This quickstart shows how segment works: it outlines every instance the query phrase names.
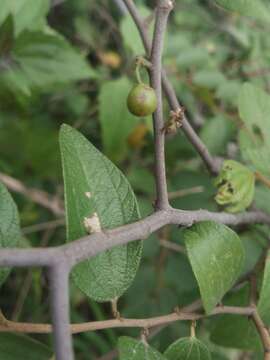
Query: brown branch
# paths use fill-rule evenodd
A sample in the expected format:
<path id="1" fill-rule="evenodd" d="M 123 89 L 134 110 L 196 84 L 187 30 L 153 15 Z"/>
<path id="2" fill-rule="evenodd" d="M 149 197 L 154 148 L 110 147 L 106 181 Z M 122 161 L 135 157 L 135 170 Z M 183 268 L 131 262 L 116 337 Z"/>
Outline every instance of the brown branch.
<path id="1" fill-rule="evenodd" d="M 220 166 L 219 161 L 212 157 L 207 148 L 198 136 L 194 130 L 189 123 L 184 113 L 182 124 L 182 128 L 185 134 L 200 156 L 211 174 L 215 175 L 218 173 Z M 141 37 L 147 55 L 150 56 L 151 50 L 151 42 L 149 38 L 147 29 L 145 28 L 143 19 L 141 17 L 133 0 L 123 0 L 127 8 L 137 27 Z M 172 110 L 177 112 L 182 107 L 177 98 L 177 96 L 166 75 L 165 71 L 163 69 L 162 74 L 162 86 L 169 103 Z"/>
<path id="2" fill-rule="evenodd" d="M 228 225 L 249 225 L 259 223 L 270 225 L 270 215 L 260 211 L 253 211 L 236 214 L 210 212 L 206 210 L 188 211 L 172 209 L 158 211 L 147 217 L 134 223 L 121 226 L 117 228 L 96 233 L 86 236 L 70 243 L 55 247 L 44 248 L 14 249 L 0 249 L 0 266 L 54 266 L 61 261 L 65 261 L 68 265 L 70 269 L 79 262 L 93 257 L 102 252 L 118 245 L 122 245 L 141 239 L 147 239 L 149 235 L 169 224 L 173 225 L 190 226 L 195 223 L 208 220 L 214 221 Z"/>
<path id="3" fill-rule="evenodd" d="M 270 179 L 266 177 L 262 174 L 260 172 L 256 171 L 255 174 L 256 179 L 262 183 L 269 188 L 270 188 Z"/>
<path id="4" fill-rule="evenodd" d="M 251 316 L 251 318 L 254 324 L 261 339 L 262 345 L 263 343 L 264 353 L 264 360 L 270 360 L 270 337 L 269 332 L 267 328 L 263 322 L 255 306 L 254 309 L 254 310 Z"/>
<path id="5" fill-rule="evenodd" d="M 167 325 L 178 321 L 197 320 L 204 318 L 208 316 L 204 314 L 190 313 L 183 311 L 170 313 L 171 314 L 143 319 L 129 319 L 125 318 L 100 321 L 89 322 L 77 324 L 70 324 L 70 330 L 72 334 L 114 328 L 145 328 L 150 329 L 162 325 Z M 14 322 L 5 319 L 0 322 L 0 332 L 36 333 L 52 333 L 52 324 L 38 324 Z M 213 310 L 209 316 L 211 316 L 223 314 L 231 314 L 247 316 L 251 316 L 254 311 L 254 307 L 218 306 Z"/>
<path id="6" fill-rule="evenodd" d="M 19 193 L 27 197 L 32 201 L 40 205 L 45 208 L 49 209 L 52 213 L 58 216 L 64 214 L 64 208 L 61 200 L 59 200 L 56 196 L 52 196 L 47 193 L 43 191 L 32 188 L 28 188 L 20 181 L 3 173 L 0 173 L 0 181 L 4 183 L 9 190 Z"/>
<path id="7" fill-rule="evenodd" d="M 157 108 L 153 115 L 154 138 L 155 144 L 155 169 L 156 191 L 156 204 L 155 202 L 156 209 L 165 209 L 169 207 L 166 176 L 165 159 L 165 134 L 163 130 L 164 126 L 162 96 L 161 74 L 162 70 L 162 53 L 166 28 L 168 17 L 173 7 L 173 4 L 171 0 L 159 0 L 156 13 L 156 19 L 150 61 L 151 61 L 150 78 L 151 86 L 155 91 L 157 98 Z"/>
<path id="8" fill-rule="evenodd" d="M 253 311 L 251 315 L 251 318 L 254 324 L 261 339 L 262 344 L 264 349 L 264 360 L 269 360 L 270 358 L 270 335 L 268 330 L 266 326 L 260 316 L 256 306 L 257 302 L 257 284 L 256 271 L 258 267 L 259 267 L 262 260 L 260 258 L 258 262 L 256 265 L 253 273 L 251 274 L 250 279 L 250 305 L 253 309 Z"/>

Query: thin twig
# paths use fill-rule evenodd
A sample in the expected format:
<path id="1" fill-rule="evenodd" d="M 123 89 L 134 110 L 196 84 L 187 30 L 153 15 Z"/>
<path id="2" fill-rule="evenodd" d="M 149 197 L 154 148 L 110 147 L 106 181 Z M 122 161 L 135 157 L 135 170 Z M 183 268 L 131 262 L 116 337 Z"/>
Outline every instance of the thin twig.
<path id="1" fill-rule="evenodd" d="M 173 241 L 164 240 L 166 239 L 162 239 L 158 242 L 160 242 L 160 245 L 168 249 L 182 254 L 186 254 L 186 250 L 185 250 L 184 246 L 179 245 L 172 242 Z"/>
<path id="2" fill-rule="evenodd" d="M 230 314 L 247 316 L 251 316 L 254 310 L 253 307 L 222 306 L 221 306 L 218 306 L 212 311 L 210 315 L 201 314 L 184 312 L 185 311 L 176 312 L 166 315 L 143 319 L 129 319 L 125 318 L 100 321 L 89 322 L 77 324 L 70 324 L 70 332 L 74 334 L 92 331 L 102 330 L 112 328 L 146 328 L 148 329 L 162 325 L 167 325 L 179 321 L 183 321 L 198 320 L 210 316 L 225 314 Z M 0 332 L 36 333 L 52 333 L 52 326 L 49 324 L 43 324 L 23 323 L 13 322 L 5 319 L 4 323 L 0 325 Z"/>
<path id="3" fill-rule="evenodd" d="M 269 332 L 267 328 L 263 322 L 256 308 L 256 306 L 251 316 L 251 317 L 259 335 L 261 339 L 263 345 L 264 351 L 264 360 L 269 360 L 270 358 L 270 337 Z"/>
<path id="4" fill-rule="evenodd" d="M 64 218 L 60 218 L 55 220 L 32 225 L 25 227 L 22 228 L 22 233 L 25 235 L 30 234 L 36 232 L 42 231 L 50 229 L 54 229 L 59 226 L 61 226 L 65 224 L 65 220 Z"/>
<path id="5" fill-rule="evenodd" d="M 259 262 L 255 267 L 255 271 L 251 274 L 250 279 L 250 305 L 253 309 L 253 311 L 251 315 L 251 318 L 254 324 L 261 339 L 262 344 L 264 349 L 264 360 L 269 360 L 270 358 L 270 335 L 268 330 L 266 326 L 260 316 L 256 306 L 257 302 L 257 286 L 256 269 L 259 265 Z"/>
<path id="6" fill-rule="evenodd" d="M 182 312 L 191 313 L 200 310 L 202 307 L 202 302 L 201 300 L 197 300 L 192 303 L 182 308 Z M 149 329 L 149 334 L 148 339 L 150 339 L 156 336 L 157 335 L 164 329 L 169 325 L 167 324 L 165 325 L 160 325 L 156 327 Z M 116 348 L 96 360 L 111 360 L 115 359 L 118 355 L 118 351 L 117 348 Z"/>
<path id="7" fill-rule="evenodd" d="M 259 172 L 257 171 L 256 170 L 255 175 L 256 179 L 262 183 L 269 188 L 270 188 L 270 179 L 265 176 Z"/>
<path id="8" fill-rule="evenodd" d="M 64 209 L 62 201 L 57 197 L 49 194 L 43 191 L 32 188 L 28 188 L 20 181 L 3 173 L 0 173 L 0 180 L 6 185 L 9 190 L 19 193 L 27 197 L 32 201 L 40 205 L 45 208 L 49 209 L 52 213 L 58 216 L 64 214 Z"/>
<path id="9" fill-rule="evenodd" d="M 169 199 L 171 200 L 182 197 L 194 194 L 196 194 L 204 192 L 204 187 L 202 186 L 196 186 L 194 187 L 185 189 L 177 190 L 179 191 L 169 192 L 168 195 Z"/>
<path id="10" fill-rule="evenodd" d="M 219 172 L 220 165 L 219 161 L 212 157 L 207 148 L 189 123 L 185 114 L 184 113 L 182 124 L 182 128 L 185 134 L 200 156 L 211 174 L 215 175 Z M 136 6 L 133 0 L 123 0 L 127 8 L 137 27 L 141 37 L 147 55 L 150 56 L 151 48 L 151 42 L 148 35 L 148 32 L 144 25 L 144 22 L 138 11 Z M 168 100 L 170 106 L 173 111 L 177 111 L 182 108 L 182 107 L 178 100 L 175 92 L 168 79 L 164 70 L 162 72 L 162 83 L 165 94 Z"/>

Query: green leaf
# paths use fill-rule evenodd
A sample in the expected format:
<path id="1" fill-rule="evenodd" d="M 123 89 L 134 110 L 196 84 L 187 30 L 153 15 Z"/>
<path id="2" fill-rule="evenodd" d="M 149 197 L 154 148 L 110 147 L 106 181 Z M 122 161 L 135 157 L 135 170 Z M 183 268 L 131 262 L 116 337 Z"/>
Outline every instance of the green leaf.
<path id="1" fill-rule="evenodd" d="M 32 88 L 41 88 L 58 84 L 62 84 L 87 78 L 94 77 L 95 75 L 82 56 L 75 51 L 63 37 L 53 32 L 49 33 L 35 32 L 36 33 L 25 31 L 18 38 L 13 49 L 9 66 L 2 76 L 4 80 L 12 87 L 18 88 L 27 94 L 29 94 Z"/>
<path id="2" fill-rule="evenodd" d="M 242 155 L 246 160 L 251 162 L 255 169 L 268 176 L 270 175 L 269 165 L 270 149 L 270 123 L 269 119 L 270 109 L 270 96 L 262 90 L 249 83 L 243 85 L 240 93 L 238 105 L 241 118 L 244 121 L 245 127 L 240 134 L 240 146 Z"/>
<path id="3" fill-rule="evenodd" d="M 269 118 L 270 104 L 270 95 L 265 92 L 259 88 L 249 83 L 245 83 L 242 87 L 239 98 L 239 112 L 241 117 L 248 129 L 252 134 L 254 136 L 259 135 L 259 140 L 263 140 L 267 143 L 270 142 L 270 122 L 265 120 Z"/>
<path id="4" fill-rule="evenodd" d="M 224 102 L 228 102 L 234 104 L 232 105 L 237 105 L 238 94 L 239 94 L 242 85 L 240 81 L 238 80 L 228 80 L 218 85 L 219 86 L 216 95 L 218 98 Z"/>
<path id="5" fill-rule="evenodd" d="M 189 68 L 192 66 L 198 66 L 200 67 L 206 64 L 210 61 L 210 57 L 208 52 L 206 48 L 200 47 L 190 47 L 192 48 L 187 48 L 183 51 L 177 56 L 176 61 L 177 65 L 181 68 L 185 67 Z"/>
<path id="6" fill-rule="evenodd" d="M 216 3 L 225 9 L 239 13 L 240 15 L 252 17 L 258 20 L 260 20 L 268 22 L 270 21 L 270 10 L 269 6 L 268 6 L 260 0 L 215 0 Z"/>
<path id="7" fill-rule="evenodd" d="M 203 141 L 209 150 L 213 154 L 224 154 L 226 149 L 226 145 L 231 138 L 234 133 L 235 128 L 233 122 L 226 118 L 222 116 L 218 116 L 213 118 L 206 122 L 206 123 L 203 127 L 200 135 Z"/>
<path id="8" fill-rule="evenodd" d="M 216 344 L 225 347 L 247 350 L 260 350 L 262 347 L 260 338 L 256 329 L 253 323 L 248 317 L 237 315 L 225 314 L 227 315 L 222 315 L 213 321 L 210 340 Z M 249 297 L 250 291 L 248 285 L 235 292 L 230 294 L 225 297 L 224 301 L 224 305 L 233 306 L 238 306 L 243 307 L 249 305 Z"/>
<path id="9" fill-rule="evenodd" d="M 133 222 L 139 219 L 139 212 L 135 196 L 128 182 L 121 172 L 84 137 L 78 132 L 67 125 L 63 125 L 60 134 L 60 140 L 65 188 L 65 197 L 67 225 L 67 240 L 71 241 L 86 235 L 91 230 L 89 226 L 95 231 L 114 228 L 118 226 Z M 118 246 L 76 266 L 72 274 L 75 284 L 90 297 L 98 301 L 108 301 L 119 297 L 129 287 L 135 276 L 140 260 L 142 248 L 142 242 L 138 241 L 122 246 Z"/>
<path id="10" fill-rule="evenodd" d="M 3 63 L 8 60 L 4 58 L 4 57 L 9 55 L 10 51 L 12 48 L 14 41 L 14 27 L 13 20 L 12 16 L 8 16 L 5 21 L 0 27 L 0 68 L 3 67 Z"/>
<path id="11" fill-rule="evenodd" d="M 214 360 L 229 360 L 228 357 L 227 357 L 223 354 L 218 353 L 214 352 L 212 352 L 211 355 L 212 356 Z"/>
<path id="12" fill-rule="evenodd" d="M 255 189 L 255 198 L 254 200 L 256 208 L 260 209 L 266 212 L 270 213 L 270 189 L 266 187 L 263 185 L 257 185 Z"/>
<path id="13" fill-rule="evenodd" d="M 163 355 L 153 348 L 144 342 L 128 337 L 120 337 L 118 342 L 118 346 L 120 355 L 120 360 L 166 360 L 166 359 Z"/>
<path id="14" fill-rule="evenodd" d="M 127 15 L 123 19 L 120 26 L 120 30 L 126 46 L 132 50 L 134 54 L 139 54 L 141 55 L 145 53 L 144 47 L 140 36 L 137 28 L 131 16 Z M 145 18 L 151 14 L 150 10 L 147 7 L 143 6 L 139 6 L 138 9 L 140 16 L 145 17 Z"/>
<path id="15" fill-rule="evenodd" d="M 264 248 L 260 242 L 260 241 L 264 241 L 264 238 L 258 232 L 254 230 L 253 232 L 253 230 L 242 233 L 242 231 L 240 237 L 245 250 L 245 262 L 242 270 L 242 274 L 244 275 L 253 270 L 262 253 L 264 250 Z"/>
<path id="16" fill-rule="evenodd" d="M 218 191 L 215 199 L 219 205 L 226 206 L 225 211 L 233 213 L 244 211 L 248 207 L 249 207 L 254 198 L 255 184 L 255 176 L 253 172 L 248 168 L 240 163 L 233 160 L 225 160 L 219 175 L 215 180 L 214 183 L 218 188 Z"/>
<path id="17" fill-rule="evenodd" d="M 247 350 L 260 350 L 260 339 L 256 330 L 256 329 L 249 319 L 245 317 L 237 315 L 229 315 L 225 316 L 221 316 L 216 323 L 211 335 L 211 340 L 218 345 L 225 347 L 232 348 Z M 233 303 L 232 306 L 236 306 Z"/>
<path id="18" fill-rule="evenodd" d="M 61 83 L 88 78 L 93 76 L 93 72 L 85 61 L 69 44 L 65 39 L 56 33 L 46 34 L 41 32 L 37 33 L 24 32 L 18 39 L 14 51 L 14 55 L 24 73 L 34 86 L 45 86 L 50 84 Z"/>
<path id="19" fill-rule="evenodd" d="M 130 170 L 127 176 L 130 183 L 131 183 L 132 187 L 136 191 L 142 192 L 146 194 L 148 194 L 152 196 L 155 188 L 155 180 L 152 172 L 147 169 L 140 167 L 139 167 L 135 165 Z"/>
<path id="20" fill-rule="evenodd" d="M 15 26 L 15 32 L 16 36 L 20 33 L 25 29 L 32 30 L 40 29 L 44 27 L 46 23 L 46 15 L 48 14 L 50 7 L 50 0 L 1 0 L 1 9 L 0 24 L 2 19 L 6 19 L 5 18 L 8 14 L 12 14 L 14 18 Z"/>
<path id="21" fill-rule="evenodd" d="M 0 358 L 4 360 L 16 360 L 20 359 L 35 360 L 49 360 L 52 356 L 52 351 L 48 347 L 37 341 L 27 336 L 9 333 L 0 333 Z"/>
<path id="22" fill-rule="evenodd" d="M 16 247 L 21 237 L 20 227 L 19 222 L 19 217 L 16 205 L 13 200 L 9 193 L 3 184 L 0 181 L 0 248 L 9 248 Z M 11 269 L 0 267 L 0 286 L 5 281 Z"/>
<path id="23" fill-rule="evenodd" d="M 102 138 L 105 154 L 115 161 L 121 161 L 126 155 L 128 149 L 127 144 L 127 137 L 137 123 L 138 122 L 134 116 L 128 111 L 126 103 L 127 97 L 132 85 L 127 78 L 122 78 L 120 79 L 104 83 L 101 89 L 99 99 L 101 128 L 102 130 Z"/>
<path id="24" fill-rule="evenodd" d="M 265 264 L 263 280 L 260 292 L 259 300 L 258 305 L 258 310 L 265 324 L 268 326 L 270 325 L 270 251 L 268 251 Z"/>
<path id="25" fill-rule="evenodd" d="M 199 86 L 211 89 L 215 89 L 221 84 L 225 82 L 226 80 L 223 74 L 217 70 L 210 69 L 204 70 L 206 69 L 196 72 L 193 78 L 193 83 Z"/>
<path id="26" fill-rule="evenodd" d="M 210 221 L 194 224 L 190 229 L 185 230 L 184 237 L 188 255 L 193 271 L 198 282 L 205 310 L 209 314 L 212 310 L 234 283 L 241 272 L 245 256 L 243 247 L 241 241 L 236 233 L 226 226 L 221 224 Z"/>
<path id="27" fill-rule="evenodd" d="M 195 337 L 187 337 L 185 338 L 181 338 L 170 345 L 166 351 L 165 350 L 164 356 L 169 360 L 198 360 L 196 359 L 205 360 L 211 360 L 211 354 L 206 345 L 199 340 Z"/>

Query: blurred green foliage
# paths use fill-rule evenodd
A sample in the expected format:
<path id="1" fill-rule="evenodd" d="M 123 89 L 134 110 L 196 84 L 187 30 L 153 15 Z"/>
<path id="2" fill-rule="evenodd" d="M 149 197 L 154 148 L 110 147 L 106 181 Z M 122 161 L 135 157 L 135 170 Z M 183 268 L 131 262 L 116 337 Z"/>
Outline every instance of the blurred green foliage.
<path id="1" fill-rule="evenodd" d="M 63 183 L 58 140 L 59 127 L 64 122 L 78 129 L 122 170 L 129 180 L 137 196 L 143 217 L 151 212 L 155 193 L 153 175 L 154 166 L 152 133 L 149 119 L 139 120 L 127 113 L 126 96 L 134 80 L 134 57 L 144 53 L 138 33 L 129 16 L 122 13 L 114 1 L 68 0 L 52 8 L 48 0 L 1 0 L 0 25 L 0 171 L 21 180 L 26 186 L 42 189 L 63 199 Z M 224 11 L 214 3 L 224 5 L 225 1 L 183 0 L 177 2 L 169 23 L 163 61 L 168 74 L 192 124 L 213 155 L 232 158 L 248 164 L 252 170 L 261 170 L 265 176 L 269 175 L 269 111 L 261 111 L 269 108 L 270 74 L 270 61 L 269 12 L 264 10 L 268 5 L 267 1 L 257 1 L 256 11 L 236 7 L 237 1 L 226 1 L 227 9 L 235 12 Z M 166 228 L 146 241 L 141 266 L 133 284 L 120 301 L 119 308 L 123 316 L 140 317 L 156 316 L 172 312 L 175 306 L 183 306 L 198 298 L 199 290 L 186 254 L 173 251 L 159 245 L 160 238 L 183 246 L 182 230 Z M 192 190 L 172 200 L 173 205 L 182 209 L 217 209 L 213 184 L 197 155 L 182 133 L 167 138 L 167 170 L 169 191 Z M 48 283 L 45 272 L 35 269 L 31 272 L 15 269 L 1 289 L 0 307 L 7 318 L 21 321 L 49 322 Z M 196 332 L 209 346 L 215 359 L 236 359 L 237 352 L 229 348 L 258 350 L 257 340 L 247 320 L 220 317 L 214 325 L 200 324 Z M 13 194 L 19 208 L 22 228 L 27 246 L 53 246 L 65 242 L 65 230 L 62 226 L 33 231 L 29 226 L 55 220 L 55 216 L 22 195 Z M 138 336 L 138 330 L 126 329 L 113 329 L 73 336 L 77 360 L 95 359 L 114 348 L 120 335 Z M 71 317 L 74 322 L 106 319 L 111 316 L 109 304 L 96 304 L 85 297 L 78 289 L 71 285 Z M 257 226 L 248 231 L 240 228 L 239 234 L 246 248 L 248 270 L 265 245 L 265 240 L 258 237 L 258 231 L 264 238 L 265 228 Z M 189 335 L 189 323 L 182 322 L 171 325 L 151 340 L 151 344 L 163 352 L 176 338 Z M 255 188 L 255 206 L 269 212 L 270 189 L 261 184 Z M 136 2 L 152 27 L 151 18 L 146 17 L 153 12 L 154 1 L 141 0 Z M 51 347 L 51 339 L 45 335 L 34 337 Z M 242 294 L 234 293 L 233 305 L 241 304 Z M 251 116 L 256 118 L 256 126 L 252 128 Z M 254 352 L 253 360 L 261 359 L 260 355 Z M 165 101 L 165 119 L 169 110 Z M 43 347 L 42 354 L 46 354 L 50 351 Z M 191 191 L 200 186 L 200 191 Z M 35 343 L 35 349 L 42 345 Z"/>

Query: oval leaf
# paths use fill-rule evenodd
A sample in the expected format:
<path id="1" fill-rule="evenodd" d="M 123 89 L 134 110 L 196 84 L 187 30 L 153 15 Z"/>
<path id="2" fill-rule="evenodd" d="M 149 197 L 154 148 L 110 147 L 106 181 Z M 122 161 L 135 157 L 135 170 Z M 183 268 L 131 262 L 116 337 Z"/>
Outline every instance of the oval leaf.
<path id="1" fill-rule="evenodd" d="M 8 248 L 15 247 L 18 243 L 21 237 L 20 227 L 19 222 L 19 217 L 16 204 L 14 202 L 11 196 L 3 184 L 0 181 L 0 248 Z M 11 269 L 0 267 L 0 285 L 5 281 Z"/>
<path id="2" fill-rule="evenodd" d="M 240 274 L 243 266 L 244 258 L 244 248 L 237 234 L 225 225 L 209 221 L 196 224 L 185 231 L 184 236 L 188 255 L 193 271 L 198 282 L 205 310 L 209 314 L 220 300 L 221 300 L 225 293 L 229 290 Z"/>
<path id="3" fill-rule="evenodd" d="M 62 159 L 65 188 L 65 197 L 67 228 L 67 240 L 72 241 L 89 233 L 117 227 L 135 221 L 139 219 L 139 212 L 135 196 L 127 180 L 120 171 L 104 156 L 81 134 L 67 125 L 63 125 L 60 134 L 60 144 Z M 139 264 L 142 248 L 142 242 L 138 241 L 123 246 L 119 246 L 77 265 L 72 273 L 76 285 L 87 295 L 97 301 L 107 301 L 120 297 L 134 279 Z"/>
<path id="4" fill-rule="evenodd" d="M 16 36 L 24 30 L 27 29 L 31 29 L 35 30 L 44 28 L 46 21 L 46 17 L 49 11 L 50 7 L 50 0 L 22 0 L 18 1 L 10 0 L 1 0 L 1 8 L 0 21 L 5 18 L 8 14 L 12 14 L 15 24 L 15 30 Z"/>
<path id="5" fill-rule="evenodd" d="M 146 343 L 142 341 L 136 340 L 132 338 L 128 337 L 120 337 L 118 342 L 118 346 L 120 355 L 120 360 L 166 360 L 166 358 L 160 353 L 155 349 L 151 347 Z"/>
<path id="6" fill-rule="evenodd" d="M 9 333 L 0 333 L 0 359 L 7 360 L 16 360 L 20 359 L 35 360 L 39 359 L 40 360 L 49 360 L 52 355 L 52 351 L 48 347 L 37 341 L 27 336 Z"/>
<path id="7" fill-rule="evenodd" d="M 196 359 L 205 360 L 211 360 L 211 354 L 206 345 L 199 340 L 195 337 L 185 337 L 187 338 L 182 338 L 171 344 L 165 352 L 164 355 L 168 360 L 198 360 Z"/>

